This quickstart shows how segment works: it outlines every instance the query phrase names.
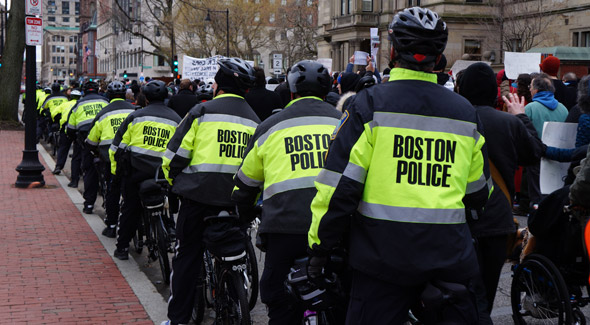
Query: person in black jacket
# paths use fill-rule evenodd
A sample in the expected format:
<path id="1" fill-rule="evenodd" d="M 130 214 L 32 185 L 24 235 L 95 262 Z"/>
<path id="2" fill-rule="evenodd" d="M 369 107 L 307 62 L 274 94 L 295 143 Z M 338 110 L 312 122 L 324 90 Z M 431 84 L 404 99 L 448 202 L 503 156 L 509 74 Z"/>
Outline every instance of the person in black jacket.
<path id="1" fill-rule="evenodd" d="M 193 92 L 193 87 L 191 81 L 188 79 L 183 79 L 180 83 L 180 90 L 177 95 L 172 96 L 168 102 L 167 106 L 174 110 L 182 119 L 189 110 L 199 102 L 196 95 Z"/>
<path id="2" fill-rule="evenodd" d="M 481 278 L 484 288 L 477 288 L 479 309 L 484 312 L 486 319 L 490 315 L 502 267 L 506 258 L 507 243 L 508 235 L 516 231 L 512 213 L 512 199 L 514 195 L 514 175 L 519 165 L 527 166 L 538 163 L 544 151 L 544 147 L 528 117 L 524 113 L 524 98 L 520 100 L 507 101 L 508 111 L 516 116 L 494 109 L 497 90 L 494 73 L 488 65 L 483 63 L 476 63 L 466 69 L 459 83 L 459 93 L 471 102 L 474 106 L 484 127 L 494 189 L 481 215 L 468 219 L 471 232 L 476 241 L 476 248 L 481 274 Z M 514 98 L 513 94 L 509 95 Z"/>
<path id="3" fill-rule="evenodd" d="M 254 111 L 261 121 L 263 121 L 271 115 L 273 110 L 279 108 L 283 108 L 284 106 L 279 95 L 275 92 L 265 89 L 266 82 L 264 70 L 258 67 L 254 67 L 256 80 L 255 82 L 255 86 L 246 94 L 245 99 L 250 106 Z"/>
<path id="4" fill-rule="evenodd" d="M 283 107 L 287 105 L 291 100 L 291 94 L 289 89 L 288 80 L 287 82 L 288 75 L 290 71 L 290 68 L 287 69 L 287 74 L 284 82 L 280 83 L 274 91 L 276 93 L 280 96 L 282 101 Z"/>

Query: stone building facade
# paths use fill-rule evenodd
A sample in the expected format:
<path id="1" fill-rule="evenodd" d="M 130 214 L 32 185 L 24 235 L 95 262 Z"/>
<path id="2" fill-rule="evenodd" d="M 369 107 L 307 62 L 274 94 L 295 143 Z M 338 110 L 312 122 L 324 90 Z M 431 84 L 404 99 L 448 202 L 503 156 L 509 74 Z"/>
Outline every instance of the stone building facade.
<path id="1" fill-rule="evenodd" d="M 590 47 L 590 3 L 586 0 L 540 0 L 518 1 L 508 0 L 491 2 L 486 0 L 320 0 L 318 31 L 318 58 L 333 58 L 333 70 L 342 71 L 348 62 L 348 58 L 357 50 L 370 51 L 370 27 L 378 27 L 381 44 L 378 56 L 378 68 L 382 71 L 388 64 L 390 43 L 387 38 L 387 26 L 398 11 L 417 5 L 437 12 L 447 24 L 449 29 L 449 40 L 445 52 L 448 62 L 447 69 L 458 59 L 485 60 L 501 65 L 503 51 L 525 51 L 532 47 L 543 46 L 583 46 Z M 532 35 L 523 32 L 526 26 L 530 31 L 532 25 Z"/>

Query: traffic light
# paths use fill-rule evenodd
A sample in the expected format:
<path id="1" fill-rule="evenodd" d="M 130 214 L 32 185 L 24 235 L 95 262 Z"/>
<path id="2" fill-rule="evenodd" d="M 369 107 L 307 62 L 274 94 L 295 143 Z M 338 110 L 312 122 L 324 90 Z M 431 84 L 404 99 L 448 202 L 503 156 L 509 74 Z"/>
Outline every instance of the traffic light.
<path id="1" fill-rule="evenodd" d="M 0 67 L 2 67 L 2 55 L 0 55 Z"/>
<path id="2" fill-rule="evenodd" d="M 127 76 L 127 72 L 125 69 L 123 73 L 123 78 L 126 79 L 127 79 L 128 75 Z"/>
<path id="3" fill-rule="evenodd" d="M 178 59 L 177 55 L 174 55 L 173 60 L 174 71 L 177 75 L 178 73 Z"/>

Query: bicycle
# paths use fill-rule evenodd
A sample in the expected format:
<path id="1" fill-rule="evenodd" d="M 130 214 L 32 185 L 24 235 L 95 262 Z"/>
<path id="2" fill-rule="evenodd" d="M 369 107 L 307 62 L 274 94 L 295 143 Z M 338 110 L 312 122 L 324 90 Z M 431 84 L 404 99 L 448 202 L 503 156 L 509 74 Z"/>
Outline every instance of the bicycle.
<path id="1" fill-rule="evenodd" d="M 309 278 L 307 274 L 307 268 L 309 257 L 305 257 L 297 260 L 289 273 L 285 282 L 285 289 L 296 302 L 299 305 L 306 309 L 303 314 L 303 324 L 308 325 L 318 325 L 339 324 L 344 323 L 346 312 L 347 298 L 340 278 L 345 274 L 346 264 L 343 252 L 330 254 L 330 260 L 324 272 L 324 276 L 320 285 Z"/>
<path id="2" fill-rule="evenodd" d="M 251 277 L 258 279 L 257 270 L 255 274 L 248 274 L 254 270 L 248 267 L 256 260 L 248 257 L 253 251 L 253 246 L 248 254 L 248 241 L 252 247 L 250 238 L 237 224 L 239 219 L 237 215 L 231 215 L 224 210 L 218 215 L 204 218 L 206 226 L 204 236 L 206 247 L 203 254 L 203 262 L 201 266 L 202 280 L 197 284 L 192 319 L 195 324 L 200 324 L 203 319 L 205 307 L 213 307 L 215 311 L 215 324 L 231 324 L 242 325 L 251 324 L 250 309 L 250 299 L 254 296 L 254 306 L 257 298 L 257 287 L 255 295 L 249 291 L 252 287 Z M 217 242 L 216 238 L 222 240 Z"/>
<path id="3" fill-rule="evenodd" d="M 149 179 L 140 183 L 139 193 L 143 209 L 142 213 L 141 224 L 138 228 L 137 237 L 133 239 L 135 245 L 142 241 L 140 253 L 144 246 L 148 248 L 148 260 L 153 261 L 158 260 L 164 282 L 168 285 L 170 282 L 170 276 L 171 270 L 168 252 L 173 252 L 174 248 L 173 244 L 175 239 L 171 237 L 167 226 L 167 222 L 170 217 L 168 209 L 168 199 L 166 194 L 167 190 L 164 184 L 168 184 L 166 180 L 153 179 Z"/>

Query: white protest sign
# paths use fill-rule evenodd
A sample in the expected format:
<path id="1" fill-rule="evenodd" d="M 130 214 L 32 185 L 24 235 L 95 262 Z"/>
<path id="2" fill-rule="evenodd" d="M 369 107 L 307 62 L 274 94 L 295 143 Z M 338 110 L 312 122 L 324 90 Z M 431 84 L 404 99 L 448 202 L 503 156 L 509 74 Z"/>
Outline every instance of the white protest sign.
<path id="1" fill-rule="evenodd" d="M 273 91 L 278 87 L 278 84 L 266 84 L 265 88 L 268 90 Z"/>
<path id="2" fill-rule="evenodd" d="M 208 79 L 213 79 L 219 67 L 217 63 L 220 58 L 223 58 L 219 56 L 208 58 L 196 58 L 184 55 L 183 60 L 183 78 L 187 78 L 191 80 L 200 79 L 198 80 L 204 81 Z"/>
<path id="3" fill-rule="evenodd" d="M 451 66 L 451 71 L 454 78 L 456 78 L 456 76 L 460 71 L 464 70 L 470 66 L 470 65 L 481 62 L 485 63 L 489 65 L 492 63 L 488 62 L 482 61 L 460 60 L 456 60 L 452 67 Z"/>
<path id="4" fill-rule="evenodd" d="M 366 66 L 367 64 L 367 58 L 369 55 L 369 53 L 361 51 L 355 51 L 354 54 L 354 64 L 357 65 L 361 65 Z"/>
<path id="5" fill-rule="evenodd" d="M 577 129 L 577 123 L 547 122 L 544 123 L 542 140 L 546 145 L 559 148 L 574 148 Z M 542 157 L 540 167 L 540 189 L 542 194 L 549 194 L 558 189 L 562 188 L 564 184 L 563 180 L 567 173 L 570 162 L 562 163 L 544 158 Z"/>
<path id="6" fill-rule="evenodd" d="M 380 41 L 378 32 L 378 28 L 372 28 L 370 29 L 371 39 L 371 56 L 372 56 L 375 67 L 377 69 L 376 63 L 376 59 L 380 44 Z"/>
<path id="7" fill-rule="evenodd" d="M 528 74 L 536 72 L 540 72 L 541 53 L 527 53 L 509 52 L 505 52 L 505 61 L 504 59 L 505 73 L 507 78 L 512 80 L 516 80 L 519 74 L 527 73 Z"/>
<path id="8" fill-rule="evenodd" d="M 318 57 L 317 62 L 321 64 L 327 69 L 328 69 L 329 73 L 332 74 L 332 59 L 330 58 L 319 58 Z"/>

